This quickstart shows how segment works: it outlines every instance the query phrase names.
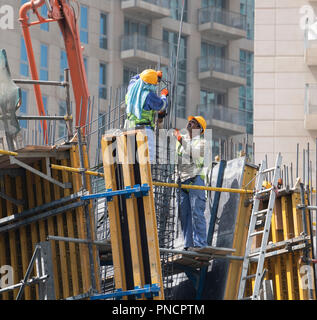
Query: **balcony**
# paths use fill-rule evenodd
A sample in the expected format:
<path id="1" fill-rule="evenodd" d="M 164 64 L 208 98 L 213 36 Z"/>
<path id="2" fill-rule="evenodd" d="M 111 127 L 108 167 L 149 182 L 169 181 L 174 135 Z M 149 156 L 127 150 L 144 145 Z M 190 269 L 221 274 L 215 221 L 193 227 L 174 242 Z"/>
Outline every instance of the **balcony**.
<path id="1" fill-rule="evenodd" d="M 206 104 L 208 105 L 197 105 L 197 114 L 203 116 L 206 120 L 208 127 L 222 130 L 224 135 L 231 136 L 231 135 L 242 134 L 246 133 L 247 113 L 243 111 L 233 108 L 227 107 L 220 105 Z"/>
<path id="2" fill-rule="evenodd" d="M 211 37 L 215 36 L 225 40 L 234 40 L 247 37 L 246 24 L 246 16 L 239 13 L 232 12 L 217 8 L 213 7 L 208 7 L 206 8 L 202 8 L 198 10 L 198 28 L 200 32 L 206 35 Z"/>
<path id="3" fill-rule="evenodd" d="M 304 128 L 307 130 L 317 130 L 317 84 L 306 84 L 305 101 L 304 123 Z"/>
<path id="4" fill-rule="evenodd" d="M 246 85 L 246 65 L 238 61 L 235 61 L 219 57 L 211 56 L 203 57 L 198 59 L 198 77 L 204 85 L 208 85 L 216 89 L 232 88 Z"/>
<path id="5" fill-rule="evenodd" d="M 306 25 L 305 36 L 304 48 L 305 50 L 305 63 L 309 66 L 317 66 L 317 26 L 316 24 L 312 24 L 311 26 Z"/>
<path id="6" fill-rule="evenodd" d="M 140 66 L 156 65 L 159 61 L 161 66 L 167 66 L 169 63 L 169 44 L 160 40 L 150 38 L 142 36 L 138 34 L 133 34 L 135 35 L 123 36 L 121 40 L 121 59 L 128 63 L 133 64 Z"/>
<path id="7" fill-rule="evenodd" d="M 170 16 L 169 4 L 169 0 L 121 0 L 121 9 L 126 13 L 128 13 L 134 16 L 143 17 L 150 19 L 158 19 L 168 17 Z"/>

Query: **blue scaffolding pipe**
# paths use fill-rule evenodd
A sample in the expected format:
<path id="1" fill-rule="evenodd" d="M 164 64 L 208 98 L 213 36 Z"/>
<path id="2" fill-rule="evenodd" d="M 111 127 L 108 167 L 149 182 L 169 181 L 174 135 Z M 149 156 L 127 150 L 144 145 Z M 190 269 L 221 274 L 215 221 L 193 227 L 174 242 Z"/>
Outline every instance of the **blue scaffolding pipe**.
<path id="1" fill-rule="evenodd" d="M 117 190 L 107 189 L 107 191 L 103 193 L 92 194 L 83 196 L 82 195 L 81 200 L 89 200 L 99 198 L 106 198 L 108 202 L 109 201 L 112 201 L 114 195 L 115 196 L 120 196 L 125 195 L 126 198 L 130 198 L 133 193 L 136 197 L 140 197 L 147 196 L 150 189 L 149 185 L 148 184 L 144 184 L 142 185 L 135 185 L 132 188 L 128 186 L 124 188 L 126 189 L 121 190 Z"/>
<path id="2" fill-rule="evenodd" d="M 153 293 L 154 296 L 158 296 L 159 292 L 160 292 L 160 288 L 158 284 L 154 284 L 152 285 L 144 285 L 144 288 L 136 287 L 132 290 L 122 291 L 122 289 L 117 289 L 114 293 L 104 294 L 94 295 L 90 297 L 90 300 L 101 300 L 114 298 L 116 299 L 120 299 L 125 296 L 131 296 L 135 294 L 136 298 L 141 298 L 141 295 L 144 294 L 146 298 L 151 298 Z"/>

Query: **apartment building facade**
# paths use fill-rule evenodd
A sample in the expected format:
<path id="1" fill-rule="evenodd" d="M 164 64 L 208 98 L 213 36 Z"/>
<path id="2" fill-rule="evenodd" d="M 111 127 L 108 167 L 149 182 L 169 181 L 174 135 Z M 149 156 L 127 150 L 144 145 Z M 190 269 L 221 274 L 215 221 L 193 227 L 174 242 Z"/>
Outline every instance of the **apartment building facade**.
<path id="1" fill-rule="evenodd" d="M 278 152 L 282 152 L 284 164 L 293 167 L 293 177 L 296 171 L 307 182 L 307 161 L 313 161 L 308 165 L 315 171 L 315 159 L 317 131 L 316 105 L 317 89 L 316 83 L 317 49 L 316 17 L 317 11 L 317 1 L 289 1 L 255 1 L 255 30 L 254 99 L 254 128 L 255 160 L 258 164 L 267 155 L 270 165 L 273 165 Z M 311 177 L 315 180 L 314 172 Z"/>
<path id="2" fill-rule="evenodd" d="M 215 154 L 222 152 L 226 157 L 235 156 L 239 150 L 244 149 L 245 135 L 249 138 L 249 153 L 252 148 L 253 121 L 253 28 L 254 0 L 186 0 L 179 55 L 177 97 L 177 125 L 180 129 L 185 125 L 187 116 L 201 114 L 207 119 L 208 127 L 213 129 L 213 150 Z M 164 77 L 170 77 L 171 70 L 175 70 L 175 63 L 180 25 L 182 0 L 80 0 L 71 2 L 79 19 L 80 38 L 84 49 L 83 54 L 90 93 L 98 107 L 100 113 L 106 112 L 113 89 L 127 85 L 131 76 L 150 66 L 159 66 L 164 72 Z M 56 22 L 44 25 L 31 27 L 31 31 L 35 55 L 41 80 L 63 80 L 63 71 L 67 66 L 67 58 L 62 37 Z M 25 47 L 18 18 L 19 7 L 27 0 L 20 0 L 13 3 L 15 18 L 14 29 L 1 31 L 0 36 L 1 46 L 7 50 L 13 78 L 30 78 L 30 74 Z M 42 87 L 43 101 L 48 114 L 65 114 L 65 89 L 53 87 Z M 22 86 L 23 102 L 19 113 L 33 114 L 37 112 L 33 89 L 29 86 Z M 62 136 L 65 132 L 65 125 L 59 124 L 57 135 Z M 46 16 L 46 8 L 42 6 L 41 15 Z M 32 124 L 24 121 L 20 126 L 25 127 Z M 6 0 L 0 0 L 0 5 L 8 4 Z"/>

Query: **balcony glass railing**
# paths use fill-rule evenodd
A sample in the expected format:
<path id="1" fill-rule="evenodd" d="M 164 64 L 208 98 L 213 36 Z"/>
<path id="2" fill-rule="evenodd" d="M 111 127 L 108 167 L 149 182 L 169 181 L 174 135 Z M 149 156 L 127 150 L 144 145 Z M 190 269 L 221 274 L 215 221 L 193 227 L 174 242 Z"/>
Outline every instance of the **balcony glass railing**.
<path id="1" fill-rule="evenodd" d="M 308 115 L 313 114 L 317 114 L 317 84 L 306 84 L 305 91 L 305 114 Z"/>
<path id="2" fill-rule="evenodd" d="M 147 37 L 139 35 L 140 34 L 135 34 L 133 35 L 123 36 L 121 40 L 121 51 L 129 50 L 133 49 L 136 50 L 140 50 L 154 54 L 155 54 L 168 58 L 169 48 L 169 44 L 160 40 Z"/>
<path id="3" fill-rule="evenodd" d="M 169 0 L 142 0 L 140 1 L 151 3 L 149 4 L 153 4 L 161 7 L 168 8 L 169 8 Z M 128 1 L 130 0 L 121 0 L 123 2 Z"/>
<path id="4" fill-rule="evenodd" d="M 206 104 L 208 105 L 198 105 L 197 108 L 197 114 L 201 115 L 202 116 L 207 120 L 217 120 L 245 127 L 247 123 L 247 113 L 244 111 L 238 109 L 227 107 L 220 105 Z"/>
<path id="5" fill-rule="evenodd" d="M 198 68 L 199 72 L 214 71 L 220 72 L 240 77 L 245 78 L 246 76 L 246 66 L 244 63 L 237 61 L 226 59 L 221 57 L 211 56 L 208 56 L 204 57 L 200 57 L 198 61 Z"/>
<path id="6" fill-rule="evenodd" d="M 198 18 L 199 24 L 209 23 L 210 22 L 214 22 L 239 29 L 246 30 L 246 16 L 239 13 L 232 12 L 224 10 L 224 9 L 212 7 L 208 7 L 206 8 L 202 8 L 198 10 Z"/>

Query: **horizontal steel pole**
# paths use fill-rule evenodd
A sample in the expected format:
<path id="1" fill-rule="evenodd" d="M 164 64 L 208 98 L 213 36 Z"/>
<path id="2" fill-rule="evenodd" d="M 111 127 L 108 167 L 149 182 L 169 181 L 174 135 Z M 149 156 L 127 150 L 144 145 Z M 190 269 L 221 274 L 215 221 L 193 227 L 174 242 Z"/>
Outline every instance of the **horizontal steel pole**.
<path id="1" fill-rule="evenodd" d="M 59 165 L 51 164 L 51 168 L 57 170 L 72 172 L 79 173 L 83 173 L 83 172 L 88 175 L 98 176 L 100 177 L 104 177 L 104 174 L 102 173 L 92 171 L 84 169 L 79 168 L 75 168 L 64 166 Z"/>
<path id="2" fill-rule="evenodd" d="M 317 210 L 317 206 L 311 206 L 301 205 L 297 205 L 297 209 L 303 209 L 304 208 L 308 210 Z"/>
<path id="3" fill-rule="evenodd" d="M 48 278 L 48 275 L 45 275 L 38 278 L 35 278 L 31 279 L 24 283 L 22 282 L 18 283 L 14 285 L 5 287 L 2 289 L 0 289 L 0 294 L 4 293 L 5 292 L 11 291 L 21 287 L 22 285 L 25 286 L 30 286 L 40 282 L 43 281 Z"/>
<path id="4" fill-rule="evenodd" d="M 112 244 L 101 241 L 90 241 L 86 239 L 73 238 L 69 237 L 65 237 L 48 235 L 47 238 L 47 240 L 60 241 L 70 242 L 87 244 L 91 244 L 102 247 L 107 247 L 112 246 L 110 245 Z"/>
<path id="5" fill-rule="evenodd" d="M 255 191 L 251 190 L 241 189 L 225 188 L 209 187 L 205 187 L 193 185 L 186 185 L 182 184 L 181 187 L 183 189 L 206 190 L 204 191 L 230 192 L 228 193 L 250 194 L 251 194 Z M 56 165 L 52 164 L 51 167 L 52 169 L 69 171 L 71 172 L 82 173 L 83 171 L 83 170 L 79 168 L 75 168 L 63 166 Z M 153 185 L 156 186 L 162 187 L 179 188 L 179 185 L 175 183 L 171 183 L 155 182 L 153 180 Z M 84 171 L 85 173 L 85 174 L 97 176 L 104 177 L 104 175 L 105 174 L 86 170 L 88 171 Z"/>
<path id="6" fill-rule="evenodd" d="M 162 187 L 179 188 L 179 187 L 183 189 L 203 190 L 207 191 L 226 192 L 232 193 L 247 194 L 251 194 L 255 191 L 252 190 L 240 189 L 227 188 L 207 187 L 206 186 L 202 187 L 203 186 L 189 185 L 181 184 L 181 186 L 175 183 L 169 183 L 157 182 L 153 182 L 153 185 L 156 186 Z"/>
<path id="7" fill-rule="evenodd" d="M 46 211 L 51 208 L 55 206 L 64 204 L 65 203 L 79 199 L 83 194 L 82 192 L 78 192 L 80 193 L 73 194 L 67 197 L 52 201 L 52 202 L 44 204 L 28 210 L 24 211 L 20 213 L 11 215 L 0 219 L 0 226 L 4 225 L 10 222 L 11 223 L 18 220 L 23 219 L 30 216 L 41 212 L 42 211 Z"/>
<path id="8" fill-rule="evenodd" d="M 72 116 L 17 116 L 16 118 L 19 120 L 59 120 L 68 121 L 73 119 Z"/>
<path id="9" fill-rule="evenodd" d="M 46 218 L 60 214 L 66 211 L 72 210 L 84 205 L 84 201 L 81 201 L 67 205 L 66 206 L 51 210 L 52 211 L 45 212 L 41 214 L 30 217 L 21 221 L 16 222 L 12 224 L 10 224 L 0 228 L 0 233 L 9 231 L 34 222 L 39 220 L 46 219 Z"/>
<path id="10" fill-rule="evenodd" d="M 43 85 L 47 85 L 58 86 L 65 87 L 69 85 L 69 83 L 62 81 L 64 82 L 54 81 L 46 81 L 38 80 L 20 79 L 13 79 L 13 82 L 17 84 L 28 84 Z"/>

